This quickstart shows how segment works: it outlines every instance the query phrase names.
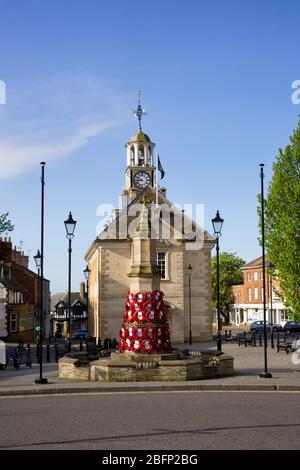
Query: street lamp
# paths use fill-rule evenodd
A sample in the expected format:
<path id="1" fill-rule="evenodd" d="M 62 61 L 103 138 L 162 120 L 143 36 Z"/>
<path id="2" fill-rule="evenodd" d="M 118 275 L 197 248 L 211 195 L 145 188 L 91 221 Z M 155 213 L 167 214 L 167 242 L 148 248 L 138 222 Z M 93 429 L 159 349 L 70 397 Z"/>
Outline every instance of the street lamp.
<path id="1" fill-rule="evenodd" d="M 87 309 L 87 330 L 89 334 L 88 326 L 89 324 L 89 278 L 91 270 L 89 268 L 87 264 L 86 267 L 83 271 L 86 282 L 86 291 Z"/>
<path id="2" fill-rule="evenodd" d="M 72 242 L 73 237 L 74 239 L 74 235 L 75 227 L 77 222 L 73 219 L 71 212 L 69 212 L 68 220 L 67 218 L 64 222 L 64 223 L 66 231 L 66 237 L 68 238 L 69 242 L 69 246 L 68 250 L 69 258 L 68 262 L 69 266 L 68 271 L 68 350 L 70 353 L 71 349 L 71 264 Z"/>
<path id="3" fill-rule="evenodd" d="M 222 327 L 220 315 L 220 280 L 219 257 L 219 239 L 222 233 L 221 232 L 224 220 L 222 219 L 218 210 L 217 211 L 216 216 L 212 219 L 212 223 L 216 240 L 217 265 L 217 350 L 222 351 L 221 333 Z"/>
<path id="4" fill-rule="evenodd" d="M 192 267 L 190 263 L 187 269 L 189 278 L 189 342 L 191 346 L 192 344 L 192 329 L 191 312 L 191 281 Z"/>
<path id="5" fill-rule="evenodd" d="M 38 274 L 40 274 L 41 262 L 41 256 L 39 248 L 37 252 L 37 253 L 34 257 L 34 259 L 36 266 L 38 270 Z"/>
<path id="6" fill-rule="evenodd" d="M 38 313 L 38 327 L 36 330 L 38 333 L 40 330 L 41 325 L 40 316 L 40 276 L 41 260 L 41 256 L 39 248 L 37 252 L 37 253 L 34 257 L 34 259 L 38 273 L 38 287 L 37 292 L 38 290 L 37 299 L 37 305 L 36 305 Z"/>
<path id="7" fill-rule="evenodd" d="M 43 377 L 43 307 L 43 293 L 44 277 L 43 273 L 44 261 L 44 188 L 45 184 L 44 171 L 45 162 L 41 162 L 41 229 L 41 251 L 38 250 L 37 254 L 34 258 L 36 265 L 38 269 L 39 283 L 39 347 L 39 378 L 35 379 L 35 384 L 47 384 L 48 382 L 47 378 Z"/>
<path id="8" fill-rule="evenodd" d="M 265 238 L 264 215 L 264 175 L 263 170 L 264 164 L 260 164 L 261 193 L 261 222 L 262 244 L 262 253 L 263 275 L 263 301 L 264 335 L 264 371 L 258 375 L 263 378 L 272 378 L 272 374 L 268 372 L 267 363 L 267 339 L 266 316 L 266 279 L 265 274 L 266 276 L 265 261 Z"/>

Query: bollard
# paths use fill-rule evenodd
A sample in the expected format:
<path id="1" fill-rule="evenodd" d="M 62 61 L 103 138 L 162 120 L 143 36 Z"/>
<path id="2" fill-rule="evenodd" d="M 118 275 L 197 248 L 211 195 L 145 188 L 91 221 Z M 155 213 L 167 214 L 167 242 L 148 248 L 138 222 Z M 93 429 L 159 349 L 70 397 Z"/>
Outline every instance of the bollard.
<path id="1" fill-rule="evenodd" d="M 48 362 L 49 364 L 50 360 L 50 345 L 49 342 L 46 346 L 46 362 Z"/>
<path id="2" fill-rule="evenodd" d="M 83 343 L 81 339 L 80 341 L 80 352 L 84 351 L 83 350 Z"/>
<path id="3" fill-rule="evenodd" d="M 225 333 L 225 338 L 227 338 L 228 337 L 227 330 L 226 328 Z"/>
<path id="4" fill-rule="evenodd" d="M 279 341 L 280 336 L 279 335 L 279 331 L 277 334 L 277 352 L 279 352 L 279 345 L 280 339 Z"/>
<path id="5" fill-rule="evenodd" d="M 253 336 L 253 346 L 256 347 L 256 334 L 254 331 Z"/>
<path id="6" fill-rule="evenodd" d="M 274 348 L 274 334 L 272 329 L 271 334 L 271 348 L 275 349 Z"/>
<path id="7" fill-rule="evenodd" d="M 58 363 L 58 352 L 56 344 L 55 347 L 55 362 Z"/>
<path id="8" fill-rule="evenodd" d="M 37 341 L 36 346 L 36 354 L 37 362 L 39 365 L 40 359 L 40 352 L 39 341 Z"/>
<path id="9" fill-rule="evenodd" d="M 262 346 L 262 335 L 260 332 L 259 339 L 259 346 Z"/>

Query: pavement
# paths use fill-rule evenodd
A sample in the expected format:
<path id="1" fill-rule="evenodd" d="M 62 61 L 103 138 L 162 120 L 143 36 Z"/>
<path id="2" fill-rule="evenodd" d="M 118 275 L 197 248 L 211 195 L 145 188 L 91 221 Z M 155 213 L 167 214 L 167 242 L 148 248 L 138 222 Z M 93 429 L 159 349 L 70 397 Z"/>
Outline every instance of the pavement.
<path id="1" fill-rule="evenodd" d="M 260 378 L 259 373 L 264 371 L 264 348 L 259 346 L 253 347 L 246 347 L 235 344 L 223 344 L 223 352 L 234 357 L 235 376 L 183 382 L 117 382 L 111 383 L 87 382 L 62 379 L 58 377 L 58 367 L 56 363 L 47 363 L 43 365 L 43 374 L 48 380 L 48 384 L 38 385 L 33 382 L 39 375 L 39 365 L 34 363 L 31 369 L 21 364 L 19 371 L 10 366 L 5 370 L 0 370 L 0 397 L 11 396 L 57 394 L 75 394 L 150 391 L 252 391 L 289 391 L 300 392 L 300 353 L 298 363 L 294 364 L 296 356 L 282 352 L 277 353 L 276 348 L 268 347 L 268 369 L 272 374 L 272 378 Z M 191 349 L 214 350 L 216 346 L 214 342 L 193 344 Z M 190 348 L 189 344 L 180 345 L 180 349 Z"/>

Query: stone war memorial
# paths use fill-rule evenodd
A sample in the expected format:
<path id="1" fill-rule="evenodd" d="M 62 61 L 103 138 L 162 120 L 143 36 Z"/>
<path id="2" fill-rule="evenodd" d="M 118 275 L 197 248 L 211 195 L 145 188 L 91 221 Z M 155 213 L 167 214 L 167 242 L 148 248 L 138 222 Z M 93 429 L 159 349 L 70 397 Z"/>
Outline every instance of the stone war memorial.
<path id="1" fill-rule="evenodd" d="M 90 360 L 87 352 L 70 353 L 59 360 L 59 375 L 63 378 L 97 381 L 181 381 L 229 375 L 233 374 L 233 357 L 214 351 L 197 351 L 197 356 L 186 350 L 173 349 L 172 342 L 178 344 L 187 342 L 191 330 L 194 342 L 212 340 L 211 313 L 211 250 L 215 242 L 214 238 L 184 212 L 166 198 L 166 189 L 158 185 L 158 170 L 164 177 L 164 172 L 158 156 L 154 159 L 154 145 L 141 128 L 142 109 L 139 101 L 136 113 L 139 123 L 138 130 L 127 145 L 127 166 L 125 174 L 125 187 L 122 194 L 122 208 L 113 211 L 105 228 L 88 250 L 86 258 L 90 271 L 89 302 L 89 332 L 94 338 L 119 337 L 118 350 L 107 357 L 94 358 Z M 189 288 L 186 274 L 189 264 L 193 264 L 192 311 L 189 316 Z"/>

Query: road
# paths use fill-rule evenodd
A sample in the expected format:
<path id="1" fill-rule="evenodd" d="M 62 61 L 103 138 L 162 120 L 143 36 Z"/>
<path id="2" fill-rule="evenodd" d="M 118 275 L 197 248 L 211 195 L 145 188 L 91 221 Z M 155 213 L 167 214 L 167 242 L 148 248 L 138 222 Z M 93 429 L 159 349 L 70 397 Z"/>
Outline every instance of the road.
<path id="1" fill-rule="evenodd" d="M 287 393 L 273 392 L 269 393 L 217 392 L 147 392 L 143 393 L 122 393 L 91 395 L 0 398 L 0 414 L 1 418 L 0 437 L 0 449 L 91 449 L 124 450 L 137 449 L 150 450 L 191 449 L 195 450 L 208 449 L 300 449 L 300 393 Z"/>

